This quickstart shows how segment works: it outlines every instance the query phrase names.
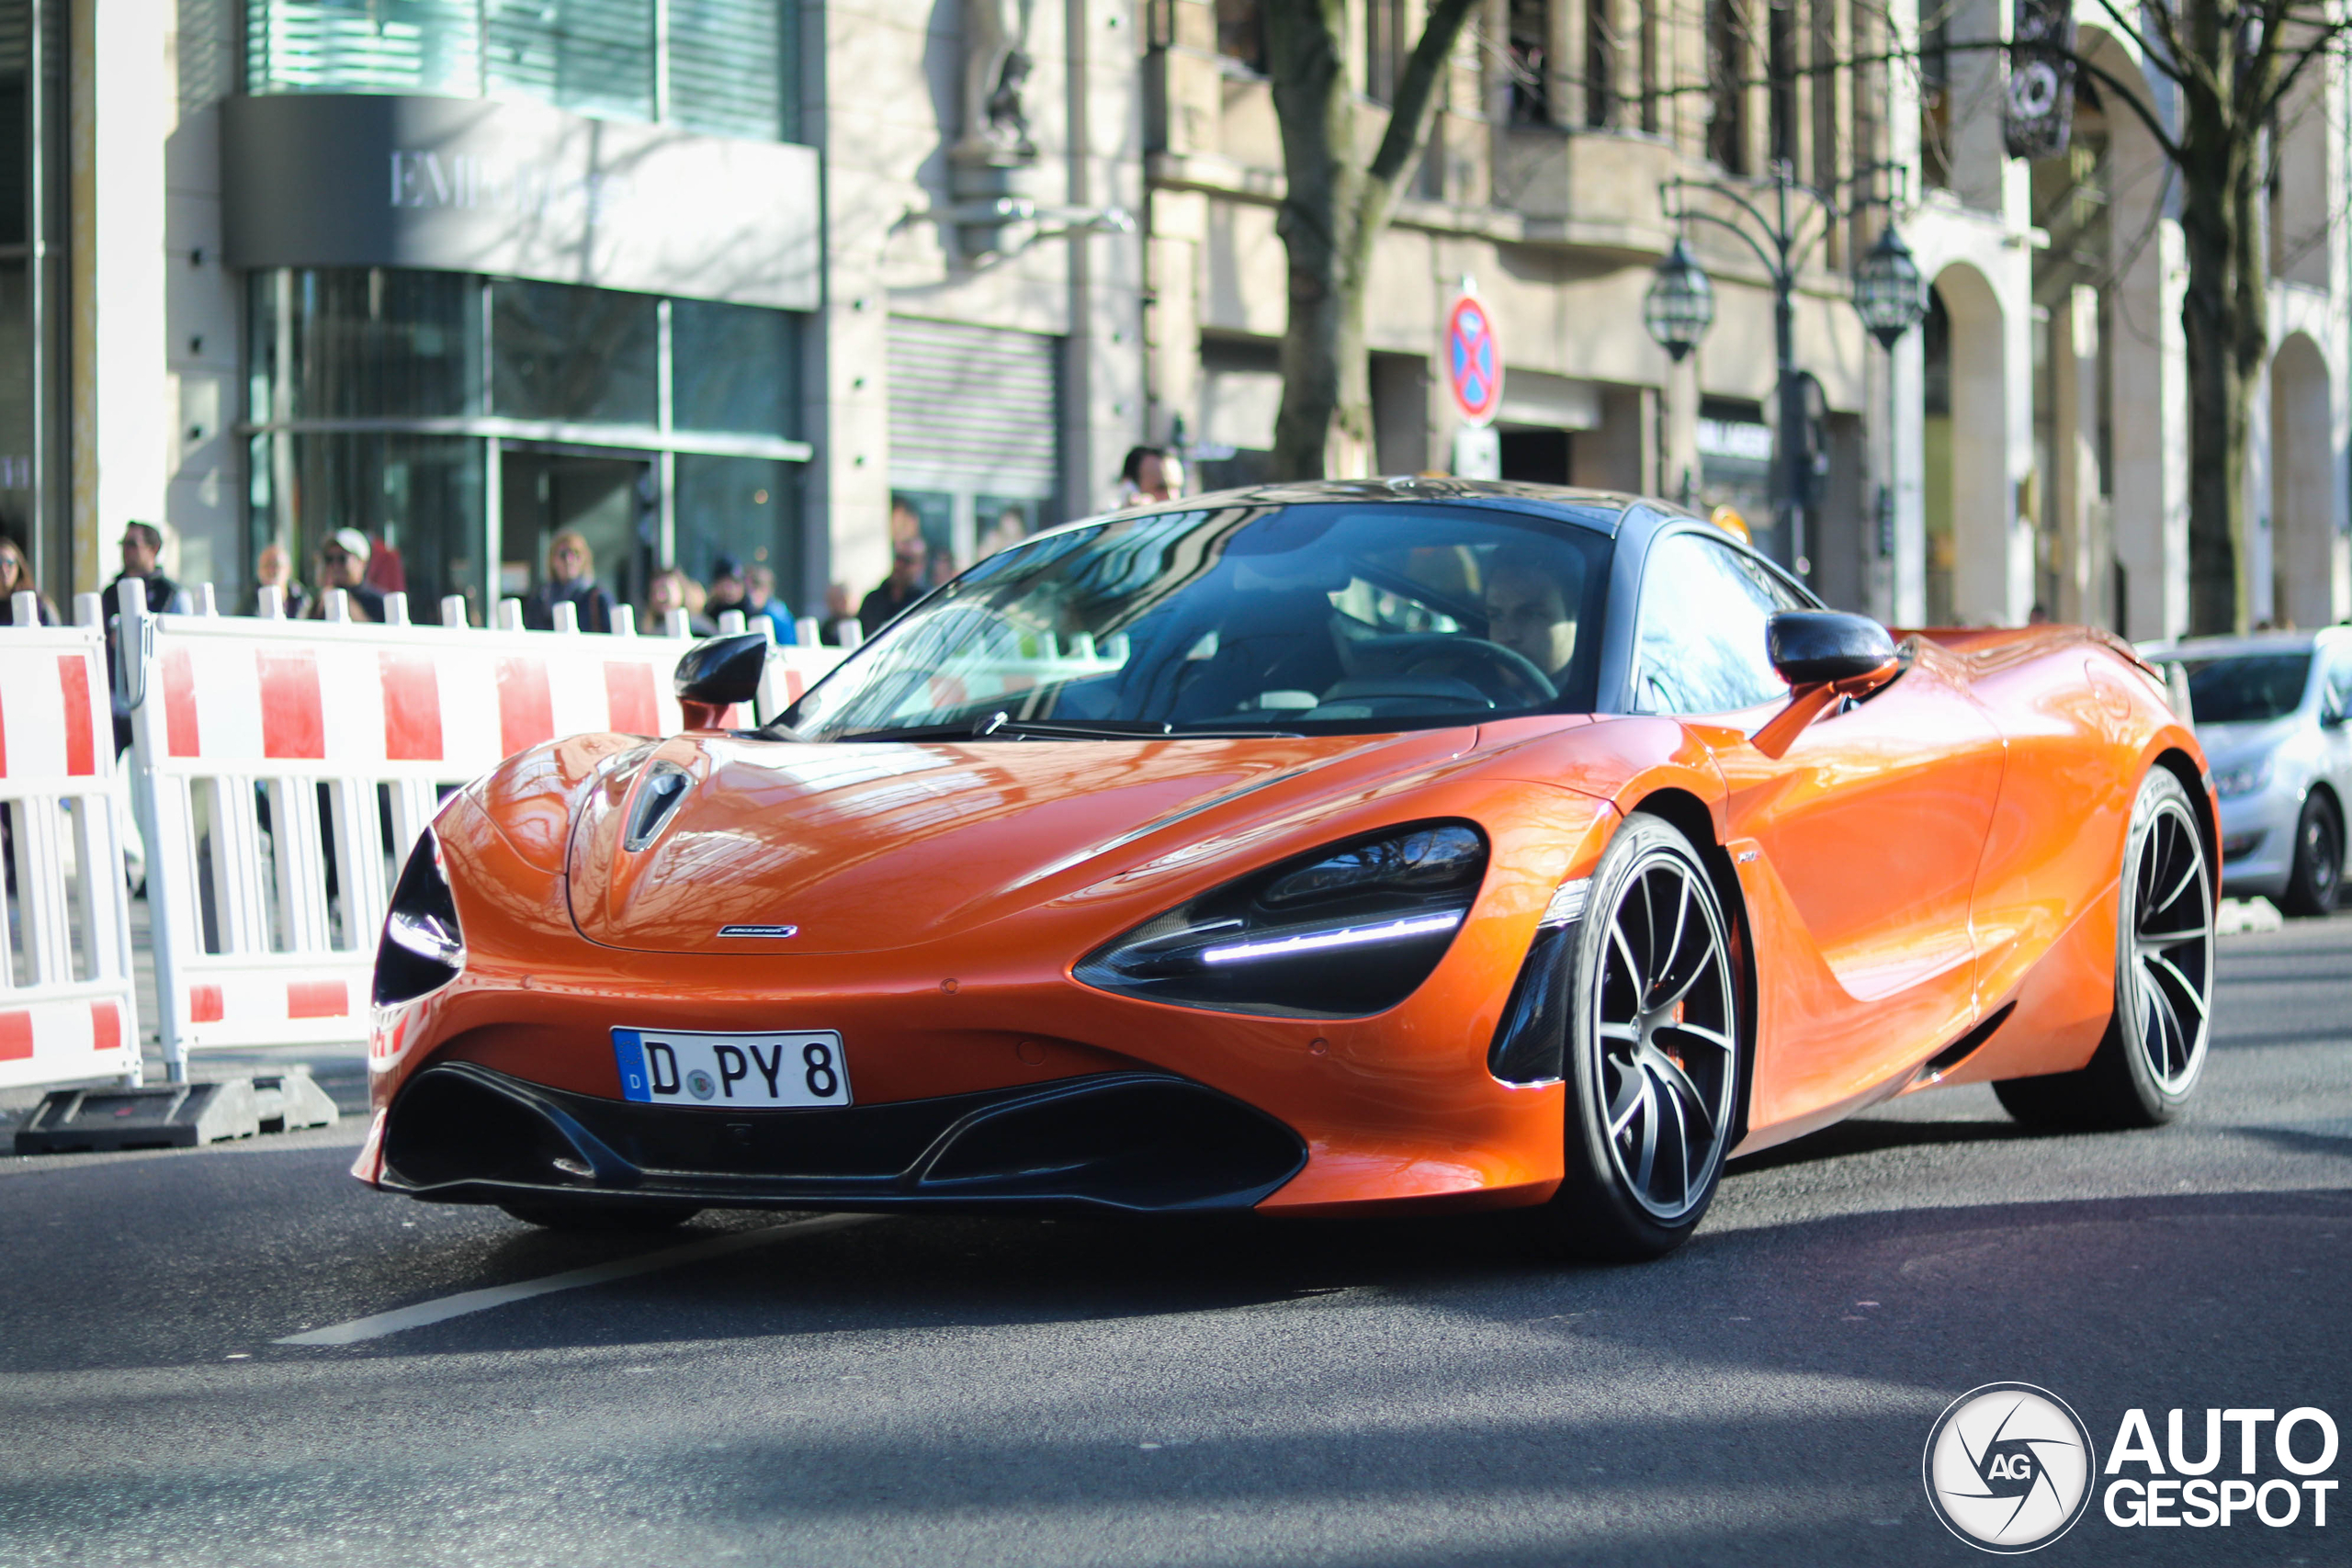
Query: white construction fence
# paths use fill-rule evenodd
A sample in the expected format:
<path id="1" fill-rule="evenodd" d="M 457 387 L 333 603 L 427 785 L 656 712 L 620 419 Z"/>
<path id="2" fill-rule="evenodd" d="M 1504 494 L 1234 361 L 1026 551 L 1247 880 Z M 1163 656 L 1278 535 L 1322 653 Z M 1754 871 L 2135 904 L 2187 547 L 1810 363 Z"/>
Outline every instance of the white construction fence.
<path id="1" fill-rule="evenodd" d="M 7 943 L 0 966 L 0 1088 L 109 1076 L 139 1080 L 141 1049 L 99 596 L 80 595 L 73 626 L 43 626 L 36 596 L 22 592 L 12 603 L 15 626 L 0 630 L 0 835 L 6 838 Z"/>
<path id="2" fill-rule="evenodd" d="M 467 626 L 462 600 L 443 601 L 441 626 L 410 625 L 403 595 L 390 595 L 382 624 L 349 621 L 344 594 L 331 593 L 325 621 L 285 621 L 271 593 L 255 617 L 217 615 L 209 586 L 192 592 L 193 614 L 151 615 L 135 582 L 119 599 L 123 691 L 132 724 L 126 793 L 116 773 L 98 597 L 82 596 L 74 627 L 33 627 L 20 598 L 15 626 L 0 629 L 0 794 L 10 845 L 10 963 L 0 976 L 0 1088 L 116 1075 L 135 1082 L 141 1064 L 119 797 L 129 797 L 144 843 L 158 1039 L 172 1078 L 185 1077 L 191 1053 L 214 1048 L 365 1043 L 370 972 L 391 881 L 443 799 L 517 750 L 582 732 L 673 734 L 683 723 L 672 686 L 676 661 L 691 645 L 682 613 L 657 637 L 639 637 L 625 608 L 609 637 L 582 635 L 563 605 L 555 632 L 523 631 L 518 603 L 502 604 L 494 629 Z M 842 657 L 835 648 L 776 648 L 750 723 L 771 717 Z"/>

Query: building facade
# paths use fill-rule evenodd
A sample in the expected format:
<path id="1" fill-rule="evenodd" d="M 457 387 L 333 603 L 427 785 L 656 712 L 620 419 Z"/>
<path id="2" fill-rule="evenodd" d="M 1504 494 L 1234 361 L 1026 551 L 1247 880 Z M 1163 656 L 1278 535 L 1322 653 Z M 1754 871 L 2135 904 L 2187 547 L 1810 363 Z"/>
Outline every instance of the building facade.
<path id="1" fill-rule="evenodd" d="M 1903 0 L 1489 0 L 1455 57 L 1425 164 L 1377 259 L 1371 310 L 1378 468 L 1448 468 L 1458 421 L 1436 371 L 1443 313 L 1466 285 L 1498 325 L 1506 360 L 1498 454 L 1505 477 L 1648 490 L 1771 522 L 1776 368 L 1770 279 L 1748 244 L 1713 219 L 1777 229 L 1775 164 L 1835 201 L 1836 214 L 1796 200 L 1795 364 L 1809 378 L 1817 478 L 1795 527 L 1759 528 L 1759 538 L 1832 601 L 1902 624 L 2018 624 L 2038 612 L 2158 638 L 2187 626 L 2187 367 L 2178 313 L 2185 276 L 2177 184 L 2138 118 L 2081 79 L 2065 152 L 2029 163 L 2004 152 L 2005 40 L 2016 19 L 2008 0 L 1966 0 L 1927 10 Z M 1191 435 L 1210 479 L 1250 474 L 1272 444 L 1283 306 L 1280 149 L 1256 0 L 1161 0 L 1148 57 L 1151 394 L 1156 433 Z M 2270 204 L 2272 358 L 2248 480 L 2255 525 L 2245 557 L 2254 619 L 2316 624 L 2352 613 L 2346 551 L 2346 80 L 2335 68 L 2313 73 L 2278 130 L 2280 175 Z M 1850 268 L 1892 218 L 1930 284 L 1928 318 L 1885 352 L 1864 333 L 1849 302 Z M 1698 350 L 1678 364 L 1642 330 L 1642 300 L 1654 266 L 1680 234 L 1713 277 L 1718 316 Z M 1375 105 L 1419 33 L 1420 8 L 1408 0 L 1363 0 L 1351 12 L 1362 70 Z M 2166 85 L 2082 5 L 2077 44 L 2163 118 L 2175 115 Z M 1736 211 L 1733 196 L 1763 209 L 1764 226 Z"/>
<path id="2" fill-rule="evenodd" d="M 607 583 L 631 601 L 665 564 L 705 577 L 720 556 L 771 568 L 796 611 L 880 581 L 895 533 L 916 532 L 957 565 L 1013 534 L 1099 509 L 1133 443 L 1181 447 L 1204 488 L 1265 473 L 1285 307 L 1281 152 L 1255 0 L 0 0 L 0 525 L 27 544 L 52 596 L 103 582 L 124 521 L 167 523 L 175 574 L 242 606 L 265 544 L 306 565 L 334 529 L 358 526 L 395 555 L 413 602 L 458 596 L 473 616 L 537 581 L 553 532 L 585 533 Z M 1962 0 L 1921 22 L 1912 0 L 1488 0 L 1452 61 L 1428 154 L 1376 258 L 1371 310 L 1376 468 L 1413 473 L 1488 463 L 1507 477 L 1623 488 L 1736 507 L 1828 598 L 1903 624 L 2086 618 L 2148 638 L 2187 620 L 2187 390 L 2177 187 L 2134 114 L 2079 85 L 2069 148 L 2033 164 L 2003 155 L 2004 75 L 2008 0 Z M 2247 562 L 2256 617 L 2311 624 L 2352 611 L 2347 547 L 2346 86 L 2316 73 L 2282 125 L 2270 226 L 2274 364 L 2261 389 Z M 1783 166 L 1794 193 L 1793 344 L 1816 460 L 1803 509 L 1774 525 L 1775 293 L 1741 199 L 1774 218 Z M 1438 365 L 1444 312 L 1467 289 L 1497 325 L 1507 369 L 1495 443 L 1464 442 Z M 1891 217 L 1932 285 L 1928 317 L 1887 351 L 1862 330 L 1848 278 Z M 1694 353 L 1672 359 L 1642 325 L 1653 268 L 1682 236 L 1713 278 L 1717 316 Z M 1417 0 L 1356 0 L 1350 16 L 1369 142 L 1422 20 Z M 2078 46 L 2168 116 L 2163 84 L 2084 10 Z"/>
<path id="3" fill-rule="evenodd" d="M 963 561 L 989 526 L 1030 529 L 1093 506 L 1140 428 L 1137 268 L 1114 252 L 1135 197 L 1138 82 L 1124 6 L 822 5 L 765 0 L 9 0 L 0 6 L 0 107 L 25 180 L 0 199 L 17 225 L 0 243 L 0 525 L 26 540 L 53 596 L 104 581 L 127 520 L 167 524 L 169 570 L 241 607 L 264 546 L 288 547 L 302 577 L 334 530 L 359 527 L 419 607 L 456 595 L 472 618 L 538 581 L 555 532 L 582 532 L 606 584 L 630 603 L 664 565 L 706 577 L 721 557 L 774 570 L 786 603 L 813 612 L 836 579 L 862 591 L 887 571 L 893 514 Z M 967 116 L 967 78 L 988 87 Z"/>

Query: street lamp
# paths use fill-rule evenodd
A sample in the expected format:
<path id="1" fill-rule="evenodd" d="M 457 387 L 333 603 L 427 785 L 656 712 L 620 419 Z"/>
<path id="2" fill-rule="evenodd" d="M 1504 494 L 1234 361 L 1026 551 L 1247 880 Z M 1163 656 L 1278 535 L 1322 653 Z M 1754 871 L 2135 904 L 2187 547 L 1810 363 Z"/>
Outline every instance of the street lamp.
<path id="1" fill-rule="evenodd" d="M 1855 269 L 1853 303 L 1865 326 L 1890 353 L 1898 340 L 1928 314 L 1921 275 L 1910 250 L 1890 222 Z"/>
<path id="2" fill-rule="evenodd" d="M 1650 333 L 1674 361 L 1679 362 L 1694 348 L 1713 320 L 1715 308 L 1712 283 L 1684 240 L 1678 238 L 1665 258 L 1658 264 L 1645 300 L 1645 320 Z"/>
<path id="3" fill-rule="evenodd" d="M 1921 274 L 1909 249 L 1890 221 L 1873 246 L 1856 266 L 1853 296 L 1856 311 L 1890 356 L 1899 340 L 1924 319 L 1928 310 Z M 1894 504 L 1899 413 L 1891 364 L 1888 379 L 1887 478 L 1879 487 L 1874 507 L 1878 552 L 1883 557 L 1894 556 Z"/>
<path id="4" fill-rule="evenodd" d="M 1736 235 L 1760 261 L 1774 289 L 1778 417 L 1773 506 L 1776 531 L 1789 551 L 1789 563 L 1802 576 L 1809 571 L 1804 536 L 1804 500 L 1811 487 L 1810 457 L 1802 434 L 1809 413 L 1805 385 L 1794 357 L 1793 293 L 1807 255 L 1837 224 L 1863 207 L 1893 203 L 1869 195 L 1842 203 L 1836 194 L 1796 184 L 1785 160 L 1773 164 L 1771 211 L 1740 186 L 1722 182 L 1671 180 L 1662 193 L 1669 218 L 1713 223 Z M 1678 362 L 1689 353 L 1713 318 L 1712 286 L 1684 241 L 1679 239 L 1656 270 L 1645 303 L 1645 321 L 1654 338 Z M 1890 226 L 1857 273 L 1856 304 L 1870 330 L 1888 345 L 1924 314 L 1916 264 Z M 1707 192 L 1736 209 L 1731 218 L 1688 204 L 1683 193 L 1694 189 Z M 1849 184 L 1866 182 L 1892 164 L 1856 170 Z M 1824 220 L 1816 229 L 1807 221 L 1814 211 Z M 1792 213 L 1792 195 L 1803 198 Z"/>

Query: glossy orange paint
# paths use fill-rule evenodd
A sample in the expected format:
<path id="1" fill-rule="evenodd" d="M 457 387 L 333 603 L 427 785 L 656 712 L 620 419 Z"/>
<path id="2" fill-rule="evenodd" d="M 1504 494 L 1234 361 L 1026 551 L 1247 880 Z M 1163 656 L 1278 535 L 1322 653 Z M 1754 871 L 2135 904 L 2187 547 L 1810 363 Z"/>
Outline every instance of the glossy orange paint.
<path id="1" fill-rule="evenodd" d="M 1765 1146 L 1917 1084 L 1921 1065 L 2011 1001 L 2008 1021 L 1947 1080 L 2066 1069 L 2086 1059 L 2107 1019 L 2123 823 L 2139 777 L 2169 755 L 2196 779 L 2203 758 L 2129 650 L 2094 633 L 2043 629 L 1917 642 L 1905 671 L 1860 704 L 1828 709 L 1770 757 L 1749 740 L 1773 710 L 1692 720 L 1639 716 L 1542 718 L 1379 737 L 804 745 L 701 731 L 663 740 L 591 736 L 534 749 L 450 802 L 435 825 L 469 952 L 465 973 L 439 992 L 379 1014 L 371 1062 L 379 1110 L 427 1062 L 469 1060 L 548 1088 L 618 1099 L 611 1029 L 839 1030 L 859 1104 L 917 1099 L 1143 1066 L 1176 1073 L 1245 1100 L 1300 1134 L 1306 1166 L 1260 1208 L 1287 1213 L 1542 1201 L 1561 1179 L 1563 1087 L 1500 1083 L 1487 1071 L 1487 1049 L 1545 905 L 1563 881 L 1589 874 L 1625 814 L 1647 806 L 1712 828 L 1712 850 L 1736 895 L 1754 992 L 1747 1148 Z M 1492 847 L 1486 884 L 1431 978 L 1389 1012 L 1343 1021 L 1246 1016 L 1124 998 L 1077 982 L 1071 968 L 1097 945 L 1232 877 L 1362 831 L 1439 817 L 1477 822 Z M 643 852 L 617 847 L 634 793 L 653 760 L 683 766 L 696 781 L 672 826 Z M 790 944 L 719 936 L 721 924 L 791 922 L 802 931 Z"/>

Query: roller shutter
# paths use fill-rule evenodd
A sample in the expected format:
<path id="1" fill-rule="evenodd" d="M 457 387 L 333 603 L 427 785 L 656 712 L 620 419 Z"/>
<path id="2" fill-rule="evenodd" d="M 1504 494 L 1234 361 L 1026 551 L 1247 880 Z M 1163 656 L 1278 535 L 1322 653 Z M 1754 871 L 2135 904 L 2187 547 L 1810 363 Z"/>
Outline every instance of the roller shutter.
<path id="1" fill-rule="evenodd" d="M 1044 499 L 1056 493 L 1058 478 L 1057 365 L 1058 339 L 1038 334 L 894 316 L 890 323 L 888 355 L 891 483 L 898 489 Z"/>

